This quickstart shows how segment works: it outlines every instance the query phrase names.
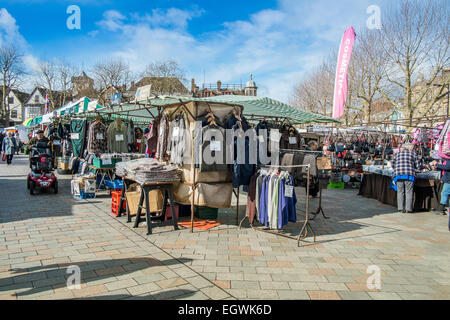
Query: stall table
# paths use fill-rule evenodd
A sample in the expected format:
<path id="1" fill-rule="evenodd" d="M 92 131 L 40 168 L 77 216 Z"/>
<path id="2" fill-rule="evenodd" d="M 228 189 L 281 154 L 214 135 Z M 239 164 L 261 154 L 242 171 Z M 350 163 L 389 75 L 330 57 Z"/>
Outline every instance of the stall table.
<path id="1" fill-rule="evenodd" d="M 95 165 L 90 165 L 89 168 L 95 172 L 96 178 L 99 173 L 101 177 L 100 182 L 96 188 L 96 192 L 99 190 L 102 185 L 104 185 L 105 177 L 107 177 L 111 180 L 114 180 L 114 168 L 110 168 L 106 167 L 103 168 L 94 166 Z"/>
<path id="2" fill-rule="evenodd" d="M 174 230 L 178 230 L 178 224 L 177 217 L 175 211 L 175 205 L 173 193 L 173 182 L 154 182 L 150 183 L 140 184 L 141 188 L 141 194 L 138 206 L 138 210 L 136 216 L 135 222 L 133 227 L 136 229 L 141 221 L 141 215 L 143 204 L 145 199 L 146 218 L 147 224 L 147 235 L 152 234 L 152 225 L 151 220 L 152 216 L 150 212 L 149 193 L 153 190 L 160 190 L 164 192 L 164 198 L 163 207 L 161 213 L 153 216 L 153 218 L 157 218 L 165 215 L 168 199 L 170 202 L 171 211 Z M 121 195 L 121 199 L 119 205 L 119 211 L 117 216 L 121 217 L 122 213 L 126 210 L 127 218 L 127 222 L 131 222 L 131 217 L 129 213 L 128 206 L 128 202 L 125 210 L 123 207 L 123 202 L 125 199 L 125 193 L 130 184 L 135 182 L 133 179 L 123 178 L 124 184 Z"/>
<path id="3" fill-rule="evenodd" d="M 397 207 L 397 192 L 389 187 L 392 181 L 392 177 L 374 173 L 364 173 L 358 194 L 366 197 L 375 199 L 383 203 Z M 414 187 L 414 194 L 413 207 L 414 211 L 429 211 L 439 208 L 440 196 L 443 186 L 442 182 L 437 180 L 423 179 L 417 178 Z"/>

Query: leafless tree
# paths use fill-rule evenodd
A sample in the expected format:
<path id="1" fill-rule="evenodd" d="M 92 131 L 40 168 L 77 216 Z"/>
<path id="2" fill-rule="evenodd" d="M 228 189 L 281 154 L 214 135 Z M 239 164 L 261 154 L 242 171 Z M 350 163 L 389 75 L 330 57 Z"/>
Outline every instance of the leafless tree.
<path id="1" fill-rule="evenodd" d="M 8 101 L 7 99 L 10 91 L 11 90 L 17 87 L 19 80 L 25 75 L 25 71 L 22 59 L 23 55 L 21 51 L 13 44 L 8 44 L 4 43 L 0 48 L 0 79 L 2 87 L 1 115 L 1 117 L 7 126 L 9 123 L 9 113 L 10 113 Z"/>
<path id="2" fill-rule="evenodd" d="M 357 40 L 354 47 L 349 68 L 349 91 L 348 108 L 356 111 L 351 122 L 353 125 L 356 121 L 369 123 L 373 120 L 375 103 L 380 99 L 378 88 L 383 77 L 386 60 L 381 51 L 381 47 L 379 44 L 381 40 L 381 34 L 376 30 L 361 29 L 357 36 Z"/>
<path id="3" fill-rule="evenodd" d="M 134 75 L 130 70 L 128 63 L 121 59 L 114 59 L 110 58 L 105 60 L 94 65 L 92 71 L 98 92 L 99 99 L 104 105 L 109 94 L 113 93 L 121 93 L 126 91 L 126 87 L 129 82 L 134 79 Z"/>
<path id="4" fill-rule="evenodd" d="M 63 59 L 63 60 L 59 61 L 57 65 L 58 77 L 58 85 L 62 92 L 61 101 L 61 106 L 65 105 L 67 99 L 69 95 L 69 90 L 71 83 L 71 78 L 76 75 L 77 71 L 76 67 L 75 67 L 70 63 L 67 61 Z"/>
<path id="5" fill-rule="evenodd" d="M 50 102 L 50 110 L 54 109 L 58 107 L 58 104 L 56 100 L 57 95 L 56 90 L 58 82 L 58 69 L 55 63 L 48 60 L 44 60 L 39 62 L 39 64 L 36 79 L 35 81 L 37 86 L 44 87 L 46 88 L 48 94 L 48 98 Z"/>
<path id="6" fill-rule="evenodd" d="M 289 103 L 302 109 L 321 114 L 330 116 L 332 112 L 333 94 L 333 86 L 335 65 L 333 65 L 335 58 L 333 55 L 318 67 L 312 70 L 294 89 L 293 96 L 289 99 Z"/>
<path id="7" fill-rule="evenodd" d="M 404 114 L 409 121 L 409 125 L 413 126 L 413 118 L 421 118 L 432 112 L 436 101 L 440 99 L 449 83 L 450 79 L 442 79 L 438 91 L 434 85 L 435 81 L 445 68 L 449 67 L 450 60 L 449 47 L 449 13 L 450 9 L 446 0 L 425 1 L 413 0 L 405 1 L 395 4 L 390 10 L 385 10 L 383 16 L 381 35 L 382 54 L 387 58 L 386 68 L 378 89 L 382 96 Z M 427 81 L 418 86 L 421 74 L 427 74 Z"/>
<path id="8" fill-rule="evenodd" d="M 174 79 L 178 79 L 186 88 L 187 82 L 184 71 L 175 60 L 168 60 L 164 61 L 155 62 L 148 64 L 144 70 L 145 71 L 141 73 L 141 77 L 147 77 L 158 78 L 158 81 L 153 81 L 152 85 L 152 91 L 157 94 L 172 94 L 180 91 L 181 87 Z"/>

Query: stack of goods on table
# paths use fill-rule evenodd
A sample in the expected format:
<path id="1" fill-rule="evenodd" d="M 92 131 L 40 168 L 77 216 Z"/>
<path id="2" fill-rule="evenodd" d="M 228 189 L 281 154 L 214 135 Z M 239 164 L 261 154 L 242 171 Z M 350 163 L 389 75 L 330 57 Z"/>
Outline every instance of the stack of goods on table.
<path id="1" fill-rule="evenodd" d="M 363 171 L 369 173 L 373 173 L 391 177 L 395 176 L 394 175 L 394 171 L 392 167 L 386 166 L 378 165 L 364 165 L 363 167 Z M 424 171 L 416 173 L 416 178 L 418 179 L 439 180 L 440 180 L 441 176 L 441 172 L 439 171 L 427 170 L 422 170 Z"/>
<path id="2" fill-rule="evenodd" d="M 171 165 L 167 165 L 155 159 L 151 158 L 144 158 L 126 162 L 116 163 L 116 174 L 123 177 L 133 180 L 141 184 L 149 183 L 162 182 L 173 182 L 180 181 L 180 175 L 178 171 L 177 167 Z"/>

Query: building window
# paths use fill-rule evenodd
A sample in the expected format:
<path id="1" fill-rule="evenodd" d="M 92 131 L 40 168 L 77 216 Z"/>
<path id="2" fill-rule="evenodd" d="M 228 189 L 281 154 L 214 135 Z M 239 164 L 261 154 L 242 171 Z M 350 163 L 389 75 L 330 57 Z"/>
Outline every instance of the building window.
<path id="1" fill-rule="evenodd" d="M 17 110 L 11 110 L 11 118 L 17 118 Z"/>
<path id="2" fill-rule="evenodd" d="M 14 97 L 8 97 L 8 104 L 14 104 Z"/>
<path id="3" fill-rule="evenodd" d="M 36 95 L 34 101 L 35 99 L 35 103 L 39 103 L 39 97 L 40 96 Z"/>

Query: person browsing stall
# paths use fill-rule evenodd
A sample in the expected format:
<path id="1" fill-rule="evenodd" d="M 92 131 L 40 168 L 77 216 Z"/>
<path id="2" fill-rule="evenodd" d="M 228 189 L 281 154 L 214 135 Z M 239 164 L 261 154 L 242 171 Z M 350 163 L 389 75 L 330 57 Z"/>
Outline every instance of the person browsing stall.
<path id="1" fill-rule="evenodd" d="M 399 212 L 413 213 L 413 192 L 416 174 L 417 171 L 421 169 L 421 161 L 414 151 L 414 145 L 410 143 L 405 143 L 402 147 L 401 151 L 396 154 L 393 161 L 392 166 L 394 170 L 394 181 L 397 185 L 397 203 Z"/>

